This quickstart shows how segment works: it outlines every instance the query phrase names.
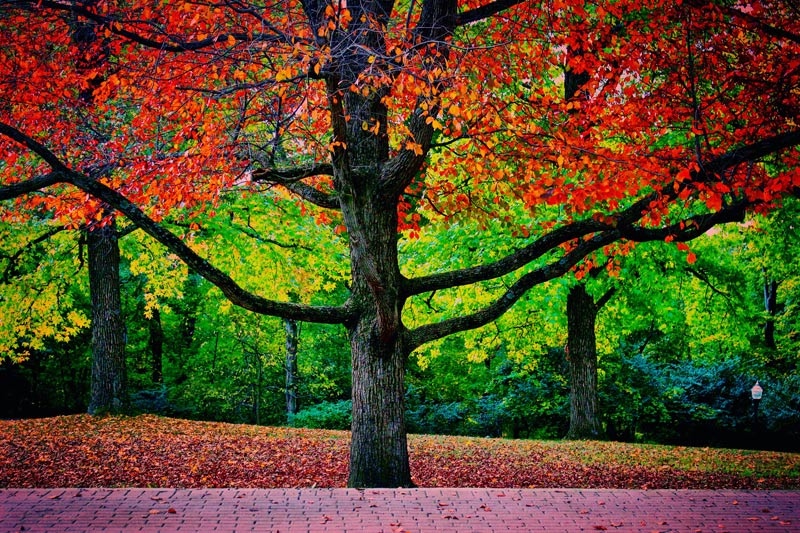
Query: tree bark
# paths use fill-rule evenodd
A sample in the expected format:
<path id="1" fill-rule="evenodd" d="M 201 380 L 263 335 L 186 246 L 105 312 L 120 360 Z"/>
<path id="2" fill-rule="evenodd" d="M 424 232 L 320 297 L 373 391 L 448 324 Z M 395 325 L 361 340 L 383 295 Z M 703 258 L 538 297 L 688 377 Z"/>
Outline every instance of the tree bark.
<path id="1" fill-rule="evenodd" d="M 764 298 L 765 310 L 768 316 L 763 328 L 765 345 L 771 349 L 777 349 L 777 344 L 775 338 L 775 317 L 777 313 L 777 298 L 778 282 L 774 280 L 764 279 Z"/>
<path id="2" fill-rule="evenodd" d="M 92 308 L 92 374 L 91 397 L 87 412 L 94 415 L 123 412 L 128 405 L 125 351 L 124 324 L 122 320 L 119 271 L 120 255 L 117 238 L 116 226 L 113 219 L 110 223 L 101 227 L 87 230 L 87 240 L 90 293 Z"/>
<path id="3" fill-rule="evenodd" d="M 376 339 L 369 333 L 373 326 L 362 321 L 351 333 L 352 367 L 352 390 L 353 412 L 350 458 L 350 471 L 348 487 L 412 487 L 406 437 L 404 400 L 405 392 L 405 367 L 406 355 L 399 345 L 388 347 L 375 345 Z"/>
<path id="4" fill-rule="evenodd" d="M 154 384 L 160 384 L 163 380 L 163 351 L 164 335 L 161 320 L 160 311 L 154 307 L 151 318 L 147 319 L 149 335 L 148 345 L 151 353 L 151 378 Z"/>
<path id="5" fill-rule="evenodd" d="M 597 417 L 597 361 L 595 327 L 598 308 L 583 284 L 577 284 L 571 288 L 567 300 L 568 338 L 568 354 L 570 386 L 570 425 L 566 439 L 598 439 L 603 431 Z"/>
<path id="6" fill-rule="evenodd" d="M 285 391 L 287 418 L 289 421 L 293 415 L 297 413 L 297 375 L 298 325 L 297 321 L 290 319 L 284 319 L 284 325 L 286 333 L 285 347 L 286 351 L 286 368 Z"/>
<path id="7" fill-rule="evenodd" d="M 381 209 L 380 204 L 364 205 L 357 212 L 345 204 L 343 212 L 351 233 L 350 243 L 352 260 L 353 294 L 351 299 L 361 311 L 354 322 L 348 326 L 352 360 L 352 394 L 353 408 L 349 487 L 412 487 L 408 457 L 404 412 L 406 350 L 400 317 L 403 301 L 400 291 L 401 278 L 397 258 L 397 215 L 395 210 Z M 373 194 L 355 197 L 370 202 Z"/>

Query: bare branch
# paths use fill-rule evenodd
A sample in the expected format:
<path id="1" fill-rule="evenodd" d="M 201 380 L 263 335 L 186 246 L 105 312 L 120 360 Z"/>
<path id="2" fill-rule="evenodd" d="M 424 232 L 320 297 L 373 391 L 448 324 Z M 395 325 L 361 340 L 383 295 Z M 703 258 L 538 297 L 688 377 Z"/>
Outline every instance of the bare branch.
<path id="1" fill-rule="evenodd" d="M 6 259 L 8 262 L 2 274 L 0 274 L 0 283 L 5 284 L 10 282 L 12 278 L 20 275 L 19 261 L 23 254 L 37 245 L 46 241 L 57 234 L 66 230 L 62 227 L 55 227 L 50 229 L 41 235 L 29 241 L 10 255 L 0 254 L 0 258 Z"/>
<path id="2" fill-rule="evenodd" d="M 510 273 L 528 264 L 561 245 L 580 237 L 613 228 L 595 221 L 590 220 L 575 223 L 559 228 L 541 237 L 532 243 L 496 262 L 464 269 L 407 280 L 404 286 L 404 295 L 411 296 L 431 291 L 466 285 L 497 278 Z"/>
<path id="3" fill-rule="evenodd" d="M 293 192 L 308 201 L 323 208 L 334 209 L 340 209 L 338 200 L 335 195 L 325 193 L 301 181 L 306 178 L 323 175 L 333 176 L 333 166 L 327 162 L 314 165 L 294 167 L 285 169 L 265 168 L 260 168 L 253 171 L 252 176 L 253 181 L 280 185 Z"/>
<path id="4" fill-rule="evenodd" d="M 253 182 L 265 182 L 283 185 L 299 181 L 306 178 L 323 175 L 332 176 L 334 171 L 333 166 L 327 162 L 313 165 L 293 167 L 285 169 L 269 168 L 261 168 L 253 170 L 252 175 Z"/>
<path id="5" fill-rule="evenodd" d="M 302 182 L 297 182 L 285 185 L 286 188 L 298 195 L 302 198 L 320 207 L 331 209 L 340 209 L 339 201 L 335 195 L 327 194 L 313 187 Z"/>

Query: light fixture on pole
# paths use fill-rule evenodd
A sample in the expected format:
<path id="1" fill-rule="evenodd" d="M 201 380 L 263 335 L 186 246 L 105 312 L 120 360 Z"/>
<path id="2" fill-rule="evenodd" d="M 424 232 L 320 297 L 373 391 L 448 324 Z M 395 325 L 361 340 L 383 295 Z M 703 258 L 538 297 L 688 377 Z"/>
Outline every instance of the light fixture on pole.
<path id="1" fill-rule="evenodd" d="M 751 395 L 753 403 L 754 411 L 754 425 L 757 425 L 758 419 L 758 410 L 759 404 L 763 394 L 763 389 L 757 380 L 755 384 L 751 389 Z"/>

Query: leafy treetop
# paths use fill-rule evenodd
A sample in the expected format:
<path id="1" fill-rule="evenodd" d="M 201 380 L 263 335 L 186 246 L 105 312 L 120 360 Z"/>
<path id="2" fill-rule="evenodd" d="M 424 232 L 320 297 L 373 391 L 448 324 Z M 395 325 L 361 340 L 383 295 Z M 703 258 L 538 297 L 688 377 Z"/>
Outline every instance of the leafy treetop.
<path id="1" fill-rule="evenodd" d="M 43 213 L 69 226 L 103 219 L 106 203 L 119 210 L 219 285 L 238 303 L 254 310 L 312 320 L 344 322 L 352 311 L 345 306 L 310 308 L 277 303 L 247 293 L 156 223 L 171 213 L 213 207 L 223 190 L 249 187 L 251 181 L 271 184 L 318 207 L 317 220 L 360 240 L 359 227 L 347 218 L 350 201 L 368 195 L 398 213 L 397 230 L 416 238 L 428 219 L 464 216 L 504 220 L 514 235 L 539 238 L 495 263 L 407 280 L 403 293 L 412 295 L 504 275 L 561 245 L 565 263 L 545 265 L 536 280 L 561 274 L 587 254 L 619 240 L 689 240 L 715 223 L 741 217 L 745 209 L 765 210 L 799 185 L 800 19 L 789 1 L 731 2 L 521 2 L 512 0 L 451 2 L 226 2 L 2 1 L 0 68 L 10 74 L 0 81 L 0 198 L 17 200 L 3 205 L 2 218 L 18 221 L 24 213 Z M 442 334 L 430 330 L 415 345 Z"/>

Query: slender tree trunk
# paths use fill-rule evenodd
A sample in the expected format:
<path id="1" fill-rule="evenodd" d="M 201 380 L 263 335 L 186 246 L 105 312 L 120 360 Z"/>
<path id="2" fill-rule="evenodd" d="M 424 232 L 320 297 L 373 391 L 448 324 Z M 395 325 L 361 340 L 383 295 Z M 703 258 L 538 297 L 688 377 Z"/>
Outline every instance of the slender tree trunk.
<path id="1" fill-rule="evenodd" d="M 149 333 L 149 337 L 148 344 L 152 359 L 151 376 L 153 383 L 158 384 L 162 383 L 163 379 L 163 350 L 164 336 L 159 309 L 155 308 L 152 312 L 152 316 L 147 320 Z"/>
<path id="2" fill-rule="evenodd" d="M 568 353 L 570 384 L 570 425 L 566 438 L 571 439 L 598 439 L 602 432 L 597 416 L 597 362 L 595 328 L 597 309 L 595 302 L 582 283 L 571 287 L 567 300 L 568 338 Z"/>
<path id="3" fill-rule="evenodd" d="M 286 351 L 286 361 L 285 392 L 287 416 L 287 420 L 291 420 L 292 416 L 297 413 L 297 373 L 298 325 L 297 321 L 290 319 L 284 319 L 284 325 L 286 333 L 285 347 Z"/>
<path id="4" fill-rule="evenodd" d="M 774 280 L 764 279 L 764 298 L 765 310 L 768 316 L 763 328 L 765 345 L 771 349 L 777 349 L 777 344 L 775 338 L 775 317 L 777 313 L 777 298 L 778 282 Z"/>
<path id="5" fill-rule="evenodd" d="M 92 306 L 92 372 L 91 395 L 88 412 L 92 414 L 119 413 L 127 408 L 127 382 L 125 352 L 124 324 L 122 320 L 119 271 L 120 256 L 117 238 L 116 226 L 112 218 L 112 222 L 100 228 L 87 230 L 88 265 L 89 269 L 90 295 Z"/>
<path id="6" fill-rule="evenodd" d="M 261 410 L 261 395 L 263 380 L 263 363 L 260 352 L 255 352 L 255 359 L 257 367 L 257 376 L 254 393 L 254 406 L 255 424 L 260 426 L 261 422 L 260 418 Z"/>

